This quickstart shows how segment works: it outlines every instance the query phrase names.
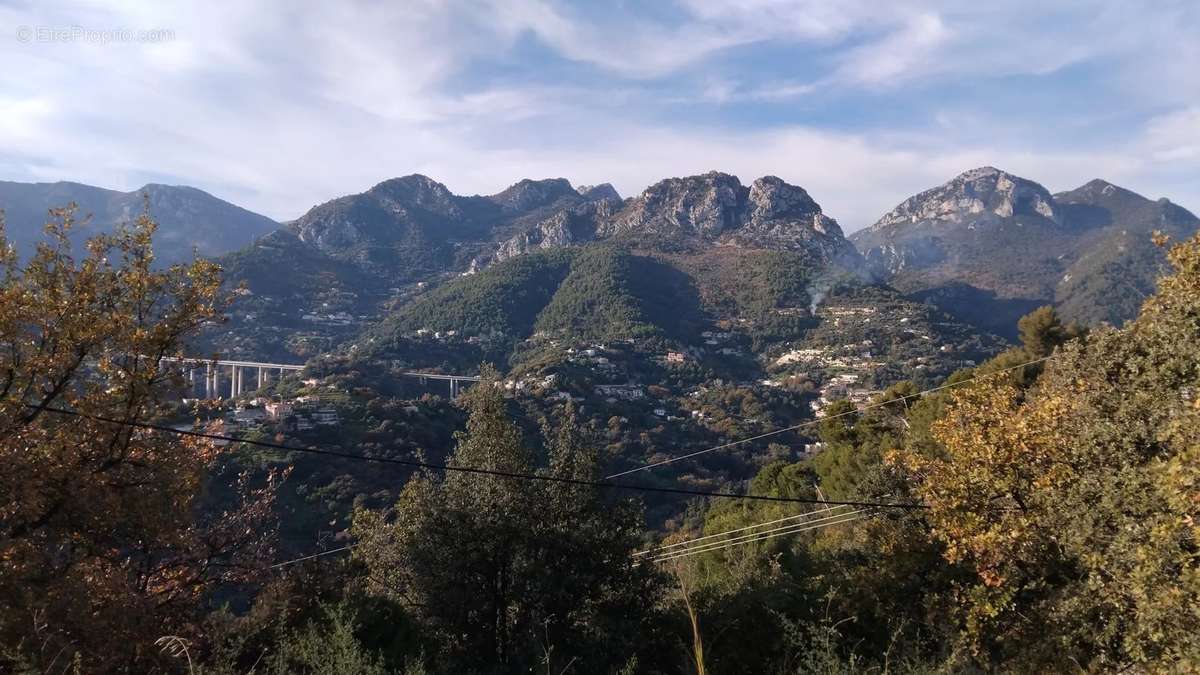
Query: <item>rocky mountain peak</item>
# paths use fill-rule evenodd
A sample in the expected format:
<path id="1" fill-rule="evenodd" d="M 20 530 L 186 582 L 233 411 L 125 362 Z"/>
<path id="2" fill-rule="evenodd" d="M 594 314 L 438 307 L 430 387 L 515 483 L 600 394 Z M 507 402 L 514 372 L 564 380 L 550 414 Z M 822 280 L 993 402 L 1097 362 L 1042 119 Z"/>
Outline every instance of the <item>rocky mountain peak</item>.
<path id="1" fill-rule="evenodd" d="M 393 178 L 383 181 L 368 190 L 369 193 L 397 194 L 411 195 L 417 198 L 428 196 L 434 196 L 439 197 L 452 194 L 445 185 L 427 176 L 420 174 L 411 174 L 405 176 Z"/>
<path id="2" fill-rule="evenodd" d="M 1118 222 L 1126 223 L 1126 229 L 1136 224 L 1135 231 L 1144 230 L 1148 228 L 1170 231 L 1176 227 L 1193 228 L 1197 220 L 1194 214 L 1164 198 L 1152 200 L 1130 190 L 1101 179 L 1094 179 L 1080 187 L 1053 195 L 1055 200 L 1067 213 L 1072 224 L 1085 227 L 1103 226 Z"/>
<path id="3" fill-rule="evenodd" d="M 1041 184 L 1007 173 L 989 165 L 964 172 L 942 185 L 920 193 L 904 201 L 872 226 L 872 231 L 907 223 L 936 222 L 956 223 L 990 217 L 1035 216 L 1058 222 L 1060 218 L 1053 196 Z"/>
<path id="4" fill-rule="evenodd" d="M 754 181 L 749 190 L 748 199 L 752 210 L 749 215 L 751 222 L 762 222 L 768 220 L 782 218 L 810 218 L 813 214 L 821 211 L 820 207 L 803 188 L 789 184 L 776 176 L 766 176 Z"/>
<path id="5" fill-rule="evenodd" d="M 1131 199 L 1141 202 L 1149 202 L 1143 196 L 1099 178 L 1096 178 L 1073 190 L 1056 194 L 1055 199 L 1061 202 L 1074 203 L 1079 202 L 1096 203 L 1113 199 Z"/>
<path id="6" fill-rule="evenodd" d="M 702 175 L 665 179 L 649 187 L 629 204 L 615 220 L 601 230 L 606 234 L 621 234 L 635 232 L 657 235 L 712 238 L 736 226 L 739 221 L 739 212 L 746 202 L 746 191 L 736 176 L 713 171 Z"/>
<path id="7" fill-rule="evenodd" d="M 524 179 L 498 193 L 487 198 L 498 204 L 506 211 L 521 212 L 547 205 L 567 196 L 577 197 L 578 193 L 565 178 L 555 178 L 539 180 Z"/>
<path id="8" fill-rule="evenodd" d="M 806 251 L 823 260 L 852 265 L 859 257 L 834 220 L 825 215 L 804 189 L 772 176 L 764 177 L 745 187 L 736 176 L 714 171 L 705 174 L 662 180 L 645 189 L 639 196 L 621 203 L 610 185 L 599 186 L 583 191 L 588 201 L 559 211 L 499 245 L 495 258 L 504 259 L 536 249 L 581 244 L 598 239 L 633 238 L 646 245 L 667 244 L 671 246 L 706 244 L 730 245 L 739 247 Z M 590 198 L 598 193 L 607 196 L 601 200 Z"/>
<path id="9" fill-rule="evenodd" d="M 592 186 L 582 185 L 577 188 L 577 192 L 588 201 L 601 201 L 606 200 L 621 201 L 621 197 L 614 187 L 609 183 L 604 183 Z"/>
<path id="10" fill-rule="evenodd" d="M 455 202 L 455 197 L 445 185 L 421 174 L 412 174 L 407 176 L 390 179 L 380 183 L 368 190 L 367 195 L 379 201 L 381 205 L 392 210 L 403 210 L 414 207 L 455 218 L 460 212 Z"/>

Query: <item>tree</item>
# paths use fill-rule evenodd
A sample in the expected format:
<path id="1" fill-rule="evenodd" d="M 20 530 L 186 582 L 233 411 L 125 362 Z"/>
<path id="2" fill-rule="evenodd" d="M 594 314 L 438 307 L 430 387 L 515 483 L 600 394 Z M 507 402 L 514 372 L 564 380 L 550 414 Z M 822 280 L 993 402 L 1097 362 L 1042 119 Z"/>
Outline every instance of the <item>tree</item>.
<path id="1" fill-rule="evenodd" d="M 1196 525 L 1200 510 L 1196 489 L 1200 472 L 1200 348 L 1200 235 L 1169 252 L 1175 273 L 1161 280 L 1158 292 L 1146 302 L 1139 317 L 1120 330 L 1102 329 L 1059 347 L 1039 378 L 1027 389 L 993 378 L 955 392 L 947 404 L 947 414 L 932 426 L 941 453 L 900 452 L 897 458 L 910 472 L 948 559 L 973 568 L 974 576 L 958 593 L 966 643 L 978 658 L 993 665 L 1024 670 L 1087 669 L 1189 670 L 1200 662 L 1200 540 Z"/>
<path id="2" fill-rule="evenodd" d="M 429 474 L 411 478 L 390 514 L 359 510 L 352 530 L 361 543 L 354 554 L 366 563 L 373 591 L 394 598 L 411 611 L 431 639 L 443 667 L 458 670 L 515 672 L 537 665 L 559 671 L 572 661 L 577 669 L 598 670 L 625 662 L 659 591 L 659 577 L 649 565 L 636 566 L 631 555 L 640 537 L 640 508 L 633 502 L 616 500 L 592 487 L 450 471 L 443 478 Z M 568 410 L 557 430 L 549 430 L 549 465 L 537 470 L 535 457 L 508 416 L 494 369 L 484 368 L 481 381 L 461 397 L 469 415 L 465 431 L 459 433 L 450 465 L 513 473 L 538 472 L 556 478 L 593 479 L 598 473 L 596 455 L 578 439 L 574 412 Z"/>
<path id="3" fill-rule="evenodd" d="M 1082 335 L 1085 331 L 1077 324 L 1063 324 L 1053 306 L 1043 306 L 1018 319 L 1018 333 L 1022 346 L 1031 358 L 1035 358 L 1049 355 L 1058 347 Z"/>
<path id="4" fill-rule="evenodd" d="M 19 663 L 40 669 L 75 659 L 90 671 L 141 667 L 157 653 L 153 640 L 168 632 L 186 632 L 196 614 L 202 592 L 218 583 L 245 578 L 254 561 L 269 553 L 269 529 L 262 524 L 271 511 L 271 487 L 251 489 L 248 477 L 236 482 L 249 501 L 203 511 L 199 499 L 204 478 L 221 457 L 213 443 L 138 429 L 127 424 L 151 420 L 168 410 L 180 376 L 168 357 L 179 356 L 186 339 L 204 323 L 220 318 L 219 268 L 206 260 L 156 271 L 151 244 L 156 225 L 146 214 L 115 232 L 88 240 L 82 258 L 73 257 L 70 237 L 76 216 L 72 207 L 52 211 L 47 238 L 24 266 L 0 233 L 0 482 L 0 665 Z M 52 409 L 75 411 L 76 417 L 54 413 Z"/>

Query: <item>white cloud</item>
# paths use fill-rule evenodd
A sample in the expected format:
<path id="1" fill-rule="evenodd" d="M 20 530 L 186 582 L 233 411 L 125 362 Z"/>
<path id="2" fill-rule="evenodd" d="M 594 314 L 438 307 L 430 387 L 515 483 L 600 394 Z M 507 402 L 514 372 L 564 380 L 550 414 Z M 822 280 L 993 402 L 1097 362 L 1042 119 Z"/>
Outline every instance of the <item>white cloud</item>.
<path id="1" fill-rule="evenodd" d="M 1200 188 L 1194 184 L 1200 115 L 1182 92 L 1195 92 L 1196 74 L 1161 55 L 1189 38 L 1197 23 L 1187 6 L 1139 17 L 1115 4 L 1082 23 L 1050 20 L 1032 1 L 1008 12 L 990 5 L 759 0 L 685 4 L 686 19 L 675 25 L 641 19 L 625 9 L 599 20 L 540 0 L 476 2 L 423 0 L 391 6 L 318 2 L 287 12 L 269 3 L 239 2 L 215 11 L 206 3 L 90 4 L 60 9 L 0 7 L 0 26 L 39 25 L 174 29 L 175 40 L 153 44 L 41 44 L 0 37 L 0 180 L 73 180 L 132 190 L 149 179 L 185 181 L 277 218 L 293 218 L 317 202 L 366 188 L 386 177 L 425 172 L 461 192 L 494 192 L 523 177 L 563 176 L 585 183 L 612 181 L 627 195 L 663 177 L 720 169 L 749 180 L 769 172 L 804 186 L 847 230 L 867 224 L 908 195 L 976 165 L 994 164 L 1064 190 L 1098 176 L 1200 206 Z M 805 113 L 832 93 L 861 87 L 890 96 L 889 84 L 1055 71 L 1067 63 L 1109 58 L 1115 84 L 1139 93 L 1130 103 L 1170 112 L 1132 122 L 1129 136 L 1083 147 L 1029 140 L 1024 130 L 1038 123 L 1039 110 L 999 125 L 983 109 L 943 112 L 931 130 L 816 124 Z M 783 63 L 733 65 L 721 59 L 728 50 L 764 43 L 797 43 L 819 45 L 822 54 L 806 65 L 828 71 L 812 80 Z M 540 64 L 513 64 L 512 48 L 528 38 L 605 74 L 601 86 L 583 76 L 540 77 Z M 794 118 L 765 125 L 687 116 L 746 100 L 798 108 Z M 519 71 L 520 77 L 468 79 L 464 72 L 483 61 Z"/>
<path id="2" fill-rule="evenodd" d="M 1190 107 L 1152 118 L 1147 126 L 1143 141 L 1151 157 L 1158 161 L 1171 162 L 1191 160 L 1200 163 L 1200 107 Z"/>
<path id="3" fill-rule="evenodd" d="M 639 20 L 636 16 L 616 14 L 603 22 L 593 23 L 573 16 L 566 10 L 544 0 L 497 0 L 492 7 L 497 24 L 512 40 L 530 32 L 566 58 L 593 64 L 627 77 L 652 78 L 664 75 L 728 47 L 756 40 L 759 36 L 729 30 L 719 24 L 704 22 L 685 22 L 671 26 Z"/>
<path id="4" fill-rule="evenodd" d="M 940 16 L 934 13 L 923 13 L 912 16 L 901 26 L 881 40 L 852 51 L 833 78 L 847 80 L 851 83 L 869 85 L 895 84 L 918 72 L 926 74 L 933 70 L 942 67 L 939 50 L 951 40 L 951 33 Z"/>

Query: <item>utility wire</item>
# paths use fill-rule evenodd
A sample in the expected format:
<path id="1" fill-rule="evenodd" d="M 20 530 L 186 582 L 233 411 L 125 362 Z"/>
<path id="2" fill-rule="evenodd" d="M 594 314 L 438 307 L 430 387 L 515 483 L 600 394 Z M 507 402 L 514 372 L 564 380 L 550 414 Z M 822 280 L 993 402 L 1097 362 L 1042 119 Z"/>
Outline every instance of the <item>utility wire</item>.
<path id="1" fill-rule="evenodd" d="M 820 514 L 825 514 L 850 507 L 839 506 L 832 509 L 819 509 L 801 514 L 777 519 L 722 532 L 652 548 L 637 552 L 632 555 L 636 557 L 653 554 L 657 554 L 669 549 L 692 545 L 697 542 L 770 525 L 791 520 L 804 519 Z"/>
<path id="2" fill-rule="evenodd" d="M 687 552 L 702 552 L 726 547 L 732 540 L 713 542 L 699 546 L 693 546 L 698 542 L 735 533 L 802 517 L 808 517 L 819 514 L 828 514 L 850 507 L 838 506 L 830 509 L 821 509 L 794 516 L 783 518 L 694 539 L 634 553 L 635 558 L 647 555 L 660 556 L 652 559 L 659 560 L 672 559 L 677 554 Z M 313 559 L 348 551 L 360 546 L 359 542 L 349 545 L 283 561 L 271 565 L 266 569 L 277 569 Z M 849 512 L 844 512 L 780 528 L 752 533 L 751 537 L 756 537 L 773 532 L 830 520 L 837 520 L 827 525 L 833 525 L 858 519 L 838 520 L 865 511 L 866 509 Z M 681 550 L 667 551 L 681 546 L 689 547 Z M 759 539 L 752 540 L 738 543 L 750 543 Z M 717 548 L 704 548 L 717 545 Z M 798 532 L 809 528 L 794 530 Z M 791 531 L 782 533 L 787 535 Z"/>
<path id="3" fill-rule="evenodd" d="M 672 557 L 681 553 L 696 553 L 725 547 L 729 545 L 756 540 L 764 535 L 779 532 L 783 533 L 805 531 L 810 526 L 855 516 L 865 512 L 867 509 L 859 509 L 848 512 L 844 512 L 798 523 L 792 523 L 769 529 L 750 533 L 722 540 L 714 541 L 678 550 L 665 552 L 655 555 L 655 559 L 666 557 Z"/>
<path id="4" fill-rule="evenodd" d="M 176 428 L 152 423 L 117 419 L 56 407 L 25 403 L 27 407 L 53 413 L 124 426 L 211 440 L 239 443 L 272 449 L 359 461 L 399 465 L 417 468 L 565 484 L 608 489 L 705 497 L 731 498 L 758 501 L 807 504 L 859 506 L 864 507 L 918 509 L 928 507 L 917 503 L 879 503 L 848 501 L 826 501 L 813 499 L 744 494 L 641 485 L 570 478 L 543 474 L 523 473 L 476 467 L 434 463 L 383 457 L 374 457 L 308 446 L 293 446 L 271 442 Z"/>
<path id="5" fill-rule="evenodd" d="M 797 518 L 832 512 L 849 507 L 841 506 L 830 509 L 822 509 L 790 517 L 753 525 L 699 538 L 633 553 L 634 557 L 663 554 L 665 558 L 684 551 L 672 551 L 668 553 L 663 553 L 668 549 L 684 546 L 689 546 L 685 551 L 693 551 L 693 545 L 700 541 L 760 527 Z M 359 542 L 344 546 L 279 562 L 268 566 L 268 569 L 276 569 L 318 558 L 349 551 L 360 545 Z M 802 525 L 828 520 L 832 518 L 823 518 L 812 521 L 805 521 Z M 833 518 L 851 515 L 861 511 L 855 511 L 848 513 L 844 512 Z M 775 531 L 754 532 L 755 536 Z M 726 545 L 726 541 L 712 543 Z"/>
<path id="6" fill-rule="evenodd" d="M 924 395 L 1032 365 L 1048 360 L 1052 356 L 1044 356 L 1024 363 L 931 388 L 911 394 L 867 405 L 862 408 L 808 421 L 795 425 L 670 458 L 606 476 L 605 480 L 616 478 L 680 461 L 749 442 L 815 425 L 824 421 L 861 413 L 868 410 L 919 397 Z M 835 505 L 839 502 L 828 502 Z"/>
<path id="7" fill-rule="evenodd" d="M 707 548 L 701 546 L 699 550 L 687 550 L 653 558 L 653 562 L 663 562 L 691 556 L 732 547 L 810 530 L 821 529 L 832 526 L 852 522 L 866 516 L 845 514 L 846 518 L 832 522 L 816 524 L 805 523 L 803 527 L 796 527 L 790 528 L 786 531 L 781 531 L 763 535 L 750 540 L 728 543 L 722 542 Z"/>
<path id="8" fill-rule="evenodd" d="M 644 550 L 632 554 L 635 559 L 650 555 L 655 562 L 665 561 L 786 535 L 850 522 L 863 518 L 864 509 L 848 512 L 843 510 L 852 506 L 868 506 L 867 504 L 809 499 L 809 503 L 824 504 L 826 508 L 755 524 L 693 539 Z M 804 427 L 828 419 L 834 419 L 897 402 L 905 402 L 909 399 L 953 387 L 957 385 L 1047 361 L 1051 356 L 1046 356 L 1007 368 L 936 387 L 894 399 L 866 406 L 861 410 L 854 410 L 730 443 L 606 477 L 606 480 L 742 443 Z M 793 520 L 802 520 L 803 522 L 697 546 L 699 542 Z M 355 548 L 356 544 L 279 563 L 270 567 L 275 568 Z M 920 509 L 923 505 L 890 505 L 876 504 L 875 506 L 902 506 Z M 819 514 L 824 517 L 811 520 L 806 519 Z"/>
<path id="9" fill-rule="evenodd" d="M 273 449 L 330 456 L 361 461 L 396 464 L 413 467 L 519 479 L 537 480 L 603 488 L 660 493 L 827 505 L 821 513 L 830 513 L 852 506 L 884 508 L 926 508 L 924 504 L 833 501 L 778 497 L 633 485 L 607 482 L 611 479 L 767 437 L 800 429 L 828 419 L 834 419 L 917 397 L 976 380 L 1047 361 L 1050 355 L 1007 368 L 866 406 L 860 410 L 853 410 L 694 452 L 607 476 L 604 481 L 591 481 L 535 474 L 529 474 L 361 455 L 311 447 L 301 447 L 188 430 L 130 420 L 121 420 L 43 405 L 25 404 L 29 408 L 107 423 L 212 440 L 240 443 Z M 841 513 L 699 546 L 693 546 L 698 542 L 785 521 L 809 518 L 818 511 L 787 517 L 635 553 L 634 557 L 654 554 L 656 562 L 675 559 L 732 546 L 853 521 L 862 517 L 863 509 Z M 359 544 L 345 546 L 273 564 L 267 569 L 276 569 L 309 560 L 351 550 Z M 200 369 L 201 365 L 197 363 L 186 370 Z M 666 551 L 685 546 L 682 550 Z"/>
<path id="10" fill-rule="evenodd" d="M 274 569 L 317 558 L 351 550 L 360 544 L 355 543 L 346 546 L 300 557 L 284 561 L 270 565 L 267 569 Z"/>

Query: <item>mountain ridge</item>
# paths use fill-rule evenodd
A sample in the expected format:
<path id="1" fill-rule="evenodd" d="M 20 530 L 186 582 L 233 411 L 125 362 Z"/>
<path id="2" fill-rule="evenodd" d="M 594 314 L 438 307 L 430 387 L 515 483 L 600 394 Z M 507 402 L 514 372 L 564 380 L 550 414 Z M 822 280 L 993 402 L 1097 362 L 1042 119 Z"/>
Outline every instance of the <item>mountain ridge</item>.
<path id="1" fill-rule="evenodd" d="M 217 256 L 251 244 L 256 237 L 264 235 L 280 227 L 280 223 L 221 199 L 203 190 L 191 186 L 150 183 L 136 190 L 124 192 L 71 181 L 30 183 L 0 180 L 0 209 L 5 210 L 6 234 L 22 255 L 31 253 L 35 244 L 41 240 L 49 209 L 63 207 L 72 202 L 78 205 L 80 219 L 76 230 L 82 237 L 109 231 L 117 224 L 134 220 L 146 207 L 159 226 L 155 241 L 158 260 L 168 264 L 191 260 L 194 248 L 201 256 Z"/>
<path id="2" fill-rule="evenodd" d="M 947 182 L 906 199 L 871 226 L 850 235 L 872 274 L 904 291 L 919 296 L 961 316 L 971 314 L 984 328 L 1010 335 L 1018 313 L 1041 304 L 1055 304 L 1067 317 L 1089 323 L 1120 323 L 1136 314 L 1141 298 L 1152 291 L 1165 256 L 1151 240 L 1155 230 L 1181 238 L 1200 228 L 1200 219 L 1166 199 L 1152 200 L 1098 178 L 1074 189 L 1053 194 L 1038 183 L 991 167 L 980 167 L 960 174 Z"/>

